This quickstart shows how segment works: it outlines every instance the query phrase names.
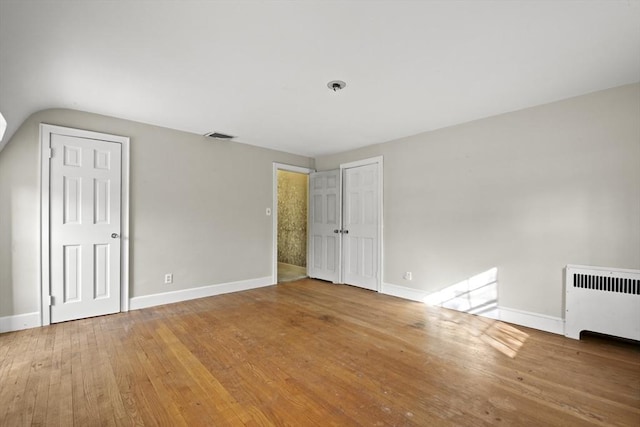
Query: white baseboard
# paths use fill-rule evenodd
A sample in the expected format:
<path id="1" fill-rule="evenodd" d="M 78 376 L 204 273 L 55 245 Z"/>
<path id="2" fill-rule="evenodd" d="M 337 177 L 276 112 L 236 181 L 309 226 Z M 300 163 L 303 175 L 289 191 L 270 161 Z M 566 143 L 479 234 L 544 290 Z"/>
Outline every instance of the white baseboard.
<path id="1" fill-rule="evenodd" d="M 540 330 L 561 335 L 564 335 L 564 319 L 556 317 L 530 312 L 504 307 L 499 307 L 499 315 L 498 319 L 505 322 Z"/>
<path id="2" fill-rule="evenodd" d="M 0 317 L 0 333 L 15 331 L 37 327 L 41 326 L 40 316 L 40 312 L 33 312 L 24 314 Z"/>
<path id="3" fill-rule="evenodd" d="M 561 335 L 564 335 L 564 319 L 556 317 L 499 306 L 496 309 L 486 313 L 481 313 L 477 315 L 494 319 L 514 324 Z M 423 302 L 429 294 L 424 291 L 387 283 L 383 283 L 381 293 L 397 297 L 414 301 Z"/>
<path id="4" fill-rule="evenodd" d="M 130 301 L 130 310 L 146 308 L 166 304 L 179 302 L 194 299 L 241 291 L 274 285 L 272 276 L 266 276 L 266 277 L 213 285 L 161 293 L 131 298 Z"/>
<path id="5" fill-rule="evenodd" d="M 401 298 L 419 302 L 424 302 L 424 301 L 428 294 L 424 291 L 388 283 L 383 283 L 381 293 Z"/>
<path id="6" fill-rule="evenodd" d="M 206 286 L 131 298 L 130 303 L 130 310 L 139 309 L 205 297 L 258 288 L 273 285 L 271 275 L 260 278 Z M 564 334 L 564 319 L 505 307 L 499 307 L 496 311 L 485 313 L 479 315 L 527 327 L 562 335 Z M 0 333 L 32 328 L 41 326 L 39 311 L 17 315 L 0 317 Z M 424 298 L 429 294 L 423 291 L 392 284 L 384 283 L 382 288 L 381 293 L 413 301 L 424 302 Z"/>

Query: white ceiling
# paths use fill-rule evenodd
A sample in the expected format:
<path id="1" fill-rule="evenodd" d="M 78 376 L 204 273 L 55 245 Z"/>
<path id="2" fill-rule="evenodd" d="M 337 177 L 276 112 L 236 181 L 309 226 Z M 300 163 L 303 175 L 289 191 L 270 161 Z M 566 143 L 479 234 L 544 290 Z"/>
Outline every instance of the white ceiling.
<path id="1" fill-rule="evenodd" d="M 640 0 L 548 1 L 276 1 L 0 1 L 0 109 L 9 124 L 4 144 L 29 115 L 44 108 L 72 108 L 202 134 L 215 131 L 236 135 L 239 142 L 310 156 L 334 153 L 640 80 Z M 347 88 L 334 94 L 325 85 L 333 79 L 346 80 Z"/>

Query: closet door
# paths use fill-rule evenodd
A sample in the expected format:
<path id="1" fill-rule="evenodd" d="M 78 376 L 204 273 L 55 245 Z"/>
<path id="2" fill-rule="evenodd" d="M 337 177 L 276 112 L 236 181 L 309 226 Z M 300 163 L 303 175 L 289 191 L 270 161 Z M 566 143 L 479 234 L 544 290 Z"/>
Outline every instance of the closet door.
<path id="1" fill-rule="evenodd" d="M 344 205 L 342 221 L 343 259 L 343 282 L 352 285 L 378 291 L 379 260 L 379 197 L 378 164 L 371 164 L 362 166 L 343 168 L 343 183 Z"/>
<path id="2" fill-rule="evenodd" d="M 336 283 L 340 280 L 340 240 L 341 235 L 340 216 L 341 209 L 340 190 L 340 171 L 335 169 L 330 171 L 310 173 L 309 206 L 309 258 L 308 273 L 309 277 L 330 281 Z"/>
<path id="3" fill-rule="evenodd" d="M 121 216 L 121 143 L 64 135 L 52 134 L 50 144 L 51 151 L 50 170 L 50 214 L 51 298 L 50 319 L 52 323 L 120 312 L 121 264 L 120 250 Z"/>

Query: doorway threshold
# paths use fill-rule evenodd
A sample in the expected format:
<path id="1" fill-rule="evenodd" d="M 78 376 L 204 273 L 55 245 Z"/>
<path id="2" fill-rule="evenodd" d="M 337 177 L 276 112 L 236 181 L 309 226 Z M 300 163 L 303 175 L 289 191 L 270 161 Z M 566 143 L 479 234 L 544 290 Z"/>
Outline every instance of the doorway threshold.
<path id="1" fill-rule="evenodd" d="M 288 282 L 297 280 L 302 279 L 308 277 L 307 274 L 306 267 L 298 266 L 286 263 L 278 262 L 278 270 L 277 274 L 278 278 L 278 283 Z"/>

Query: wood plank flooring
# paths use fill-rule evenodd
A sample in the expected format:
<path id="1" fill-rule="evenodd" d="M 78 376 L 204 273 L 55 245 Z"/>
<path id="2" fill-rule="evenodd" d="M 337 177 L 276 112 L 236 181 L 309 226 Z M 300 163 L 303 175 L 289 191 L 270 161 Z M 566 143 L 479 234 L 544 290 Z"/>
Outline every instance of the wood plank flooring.
<path id="1" fill-rule="evenodd" d="M 307 277 L 307 268 L 286 263 L 278 262 L 277 267 L 277 275 L 278 283 L 290 282 L 302 279 Z"/>
<path id="2" fill-rule="evenodd" d="M 119 425 L 172 426 L 281 425 L 304 426 L 464 426 L 501 425 L 524 426 L 636 426 L 640 425 L 640 349 L 637 344 L 591 336 L 579 341 L 453 311 L 431 307 L 351 287 L 306 279 L 281 285 L 0 335 L 0 426 L 115 426 Z"/>

